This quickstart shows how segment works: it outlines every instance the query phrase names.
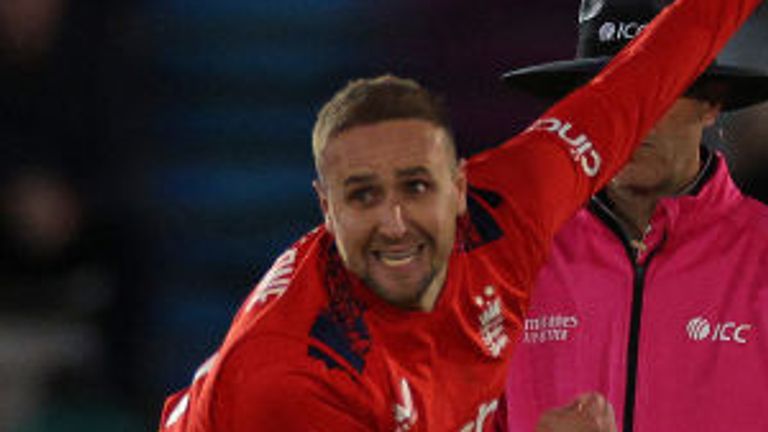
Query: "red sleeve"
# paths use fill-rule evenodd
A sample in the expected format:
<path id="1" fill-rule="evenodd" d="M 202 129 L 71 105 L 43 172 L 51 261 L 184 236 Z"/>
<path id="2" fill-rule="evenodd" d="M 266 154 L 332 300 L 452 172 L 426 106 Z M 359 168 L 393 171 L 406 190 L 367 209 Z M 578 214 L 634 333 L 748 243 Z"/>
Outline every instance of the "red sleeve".
<path id="1" fill-rule="evenodd" d="M 495 206 L 496 218 L 507 238 L 512 238 L 513 260 L 537 260 L 544 255 L 554 233 L 581 205 L 616 173 L 650 129 L 680 95 L 710 63 L 731 35 L 747 18 L 761 0 L 679 0 L 664 11 L 593 80 L 555 105 L 524 132 L 500 146 L 470 160 L 467 167 L 470 186 L 496 194 L 501 204 Z M 530 280 L 538 266 L 520 266 L 525 273 L 517 276 Z M 523 236 L 528 241 L 515 241 Z"/>
<path id="2" fill-rule="evenodd" d="M 294 359 L 277 345 L 265 343 L 258 339 L 230 353 L 217 374 L 210 408 L 211 422 L 214 431 L 241 432 L 272 431 L 291 432 L 362 432 L 374 429 L 373 418 L 356 383 L 343 372 L 322 369 L 318 370 Z M 263 351 L 266 346 L 270 346 L 270 353 Z"/>
<path id="3" fill-rule="evenodd" d="M 309 377 L 296 374 L 269 374 L 255 373 L 248 378 L 249 384 L 229 387 L 219 393 L 213 418 L 216 431 L 239 432 L 273 431 L 292 432 L 362 432 L 372 430 L 352 415 L 350 410 L 329 400 L 327 396 L 321 396 L 320 385 Z"/>

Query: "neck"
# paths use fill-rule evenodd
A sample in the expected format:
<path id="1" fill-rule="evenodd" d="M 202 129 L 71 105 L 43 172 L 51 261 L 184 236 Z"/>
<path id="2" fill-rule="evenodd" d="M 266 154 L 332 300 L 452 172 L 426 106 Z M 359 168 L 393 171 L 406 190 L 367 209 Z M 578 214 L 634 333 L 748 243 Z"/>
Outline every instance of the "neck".
<path id="1" fill-rule="evenodd" d="M 435 276 L 430 283 L 419 300 L 416 308 L 422 311 L 432 311 L 444 287 L 447 273 L 447 266 L 444 266 Z"/>
<path id="2" fill-rule="evenodd" d="M 649 223 L 658 202 L 664 195 L 657 193 L 651 193 L 624 188 L 609 188 L 606 191 L 609 198 L 613 204 L 613 211 L 617 218 L 619 223 L 632 240 L 641 240 Z"/>
<path id="3" fill-rule="evenodd" d="M 700 174 L 704 168 L 704 164 L 700 162 L 698 170 L 693 171 L 688 175 L 682 177 L 676 182 L 672 182 L 653 188 L 638 188 L 630 186 L 621 186 L 611 183 L 606 189 L 606 194 L 613 204 L 612 210 L 625 232 L 634 240 L 642 240 L 660 199 L 670 196 L 681 195 L 687 193 L 699 179 Z"/>

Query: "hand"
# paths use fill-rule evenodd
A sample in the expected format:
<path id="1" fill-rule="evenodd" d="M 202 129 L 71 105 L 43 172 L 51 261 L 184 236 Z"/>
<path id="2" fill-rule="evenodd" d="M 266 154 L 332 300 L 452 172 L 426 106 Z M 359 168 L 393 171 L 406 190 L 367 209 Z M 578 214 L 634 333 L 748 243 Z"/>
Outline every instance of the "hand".
<path id="1" fill-rule="evenodd" d="M 611 404 L 601 395 L 597 393 L 586 393 L 577 397 L 568 405 L 551 409 L 542 414 L 537 425 L 536 432 L 616 432 L 615 416 Z"/>

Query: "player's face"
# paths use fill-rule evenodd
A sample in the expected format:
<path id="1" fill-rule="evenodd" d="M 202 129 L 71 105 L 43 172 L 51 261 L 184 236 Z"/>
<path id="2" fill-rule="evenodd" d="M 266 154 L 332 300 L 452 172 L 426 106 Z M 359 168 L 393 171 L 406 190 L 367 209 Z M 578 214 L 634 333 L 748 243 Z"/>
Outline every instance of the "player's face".
<path id="1" fill-rule="evenodd" d="M 393 304 L 406 308 L 431 309 L 444 282 L 449 256 L 454 244 L 457 217 L 466 210 L 466 183 L 462 165 L 458 165 L 448 143 L 449 137 L 443 129 L 423 120 L 405 119 L 354 127 L 329 140 L 321 157 L 321 180 L 315 185 L 325 217 L 328 230 L 334 235 L 337 247 L 345 265 L 381 297 Z"/>
<path id="2" fill-rule="evenodd" d="M 673 194 L 685 187 L 696 175 L 699 169 L 699 150 L 703 129 L 713 124 L 720 109 L 707 102 L 684 97 L 678 99 L 644 139 L 642 144 L 635 152 L 630 161 L 608 186 L 612 188 L 623 188 L 643 193 Z"/>

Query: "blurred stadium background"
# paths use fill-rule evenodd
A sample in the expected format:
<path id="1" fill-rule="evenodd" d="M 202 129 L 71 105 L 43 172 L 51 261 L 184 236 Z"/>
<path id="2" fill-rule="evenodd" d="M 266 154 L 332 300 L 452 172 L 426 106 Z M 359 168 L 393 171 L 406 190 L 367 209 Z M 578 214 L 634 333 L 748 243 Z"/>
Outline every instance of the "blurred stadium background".
<path id="1" fill-rule="evenodd" d="M 546 106 L 540 101 L 506 91 L 497 78 L 506 69 L 574 56 L 577 0 L 518 1 L 404 0 L 377 2 L 346 0 L 133 0 L 3 0 L 0 4 L 0 264 L 0 431 L 26 432 L 155 430 L 164 396 L 187 385 L 197 365 L 216 349 L 240 301 L 278 253 L 321 220 L 312 191 L 310 133 L 317 108 L 350 78 L 390 72 L 416 78 L 446 99 L 463 154 L 472 154 L 518 132 Z M 725 116 L 719 125 L 725 142 L 715 143 L 730 155 L 738 180 L 754 195 L 768 200 L 768 105 Z M 768 12 L 765 7 L 726 50 L 725 59 L 768 69 Z"/>

